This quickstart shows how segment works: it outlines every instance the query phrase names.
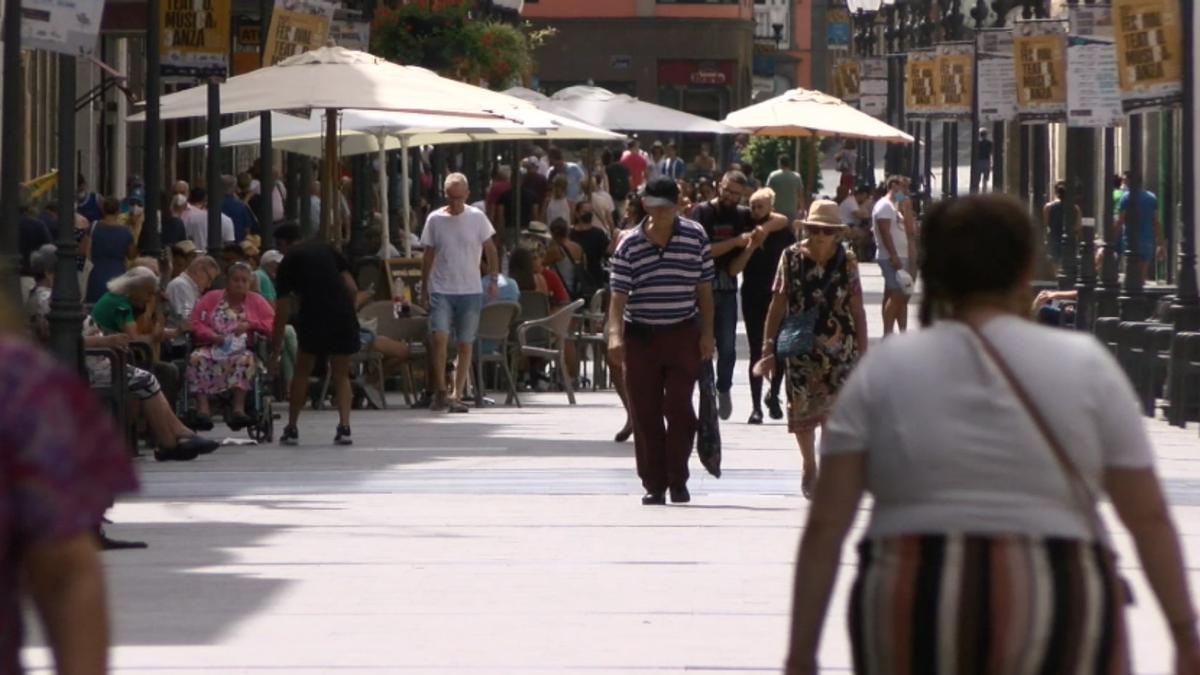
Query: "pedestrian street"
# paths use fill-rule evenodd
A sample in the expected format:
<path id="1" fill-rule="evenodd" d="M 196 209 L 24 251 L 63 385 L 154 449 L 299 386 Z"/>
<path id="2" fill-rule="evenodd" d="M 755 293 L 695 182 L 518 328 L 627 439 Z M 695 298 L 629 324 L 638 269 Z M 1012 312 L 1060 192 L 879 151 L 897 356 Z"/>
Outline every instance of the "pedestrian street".
<path id="1" fill-rule="evenodd" d="M 744 342 L 734 392 L 734 418 L 722 424 L 725 475 L 716 481 L 692 461 L 691 505 L 643 508 L 633 465 L 633 446 L 611 441 L 624 418 L 612 391 L 582 393 L 572 408 L 561 393 L 528 394 L 521 409 L 499 406 L 459 416 L 401 409 L 354 413 L 355 446 L 333 447 L 335 416 L 329 411 L 304 415 L 300 447 L 227 447 L 187 464 L 138 460 L 144 490 L 110 511 L 112 536 L 147 541 L 148 550 L 104 553 L 110 583 L 114 673 L 245 673 L 777 673 L 785 651 L 796 548 L 808 505 L 799 493 L 801 456 L 780 421 L 749 427 Z M 1195 426 L 1186 431 L 1147 421 L 1190 562 L 1193 588 L 1200 587 L 1200 476 Z M 1124 530 L 1115 527 L 1122 571 L 1132 579 L 1138 602 L 1129 615 L 1137 673 L 1168 673 L 1172 656 L 1169 640 Z M 844 610 L 866 504 L 846 549 L 821 654 L 823 672 L 851 672 Z M 880 280 L 875 264 L 862 265 L 872 335 L 878 335 Z M 24 655 L 33 673 L 49 659 L 44 650 L 31 647 Z"/>

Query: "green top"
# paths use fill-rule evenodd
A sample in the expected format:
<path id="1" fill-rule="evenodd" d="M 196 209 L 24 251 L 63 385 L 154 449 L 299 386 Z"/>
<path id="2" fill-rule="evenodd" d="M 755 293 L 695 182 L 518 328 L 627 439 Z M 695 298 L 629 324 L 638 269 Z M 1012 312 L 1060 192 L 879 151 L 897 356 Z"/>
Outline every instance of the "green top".
<path id="1" fill-rule="evenodd" d="M 135 311 L 130 299 L 126 296 L 109 292 L 102 296 L 94 306 L 91 315 L 92 319 L 101 330 L 109 334 L 123 333 L 127 324 L 135 322 Z"/>
<path id="2" fill-rule="evenodd" d="M 780 169 L 773 172 L 769 175 L 766 185 L 775 192 L 774 210 L 788 217 L 790 221 L 798 216 L 799 207 L 797 193 L 803 189 L 803 180 L 799 174 L 793 171 Z"/>
<path id="3" fill-rule="evenodd" d="M 277 299 L 277 293 L 274 284 L 266 271 L 260 268 L 255 272 L 258 279 L 259 287 L 258 291 L 261 296 L 268 301 L 274 303 Z"/>

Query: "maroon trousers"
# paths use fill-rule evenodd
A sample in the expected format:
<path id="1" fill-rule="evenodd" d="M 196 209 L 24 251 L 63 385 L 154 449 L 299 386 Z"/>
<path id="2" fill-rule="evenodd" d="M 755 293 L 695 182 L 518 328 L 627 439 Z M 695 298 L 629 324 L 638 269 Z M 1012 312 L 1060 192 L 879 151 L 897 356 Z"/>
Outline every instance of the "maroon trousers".
<path id="1" fill-rule="evenodd" d="M 697 418 L 692 403 L 692 396 L 700 372 L 699 328 L 690 321 L 670 327 L 650 330 L 644 326 L 626 325 L 625 338 L 625 383 L 632 417 L 638 473 L 647 492 L 663 492 L 670 486 L 685 486 L 689 476 L 688 463 L 697 427 Z"/>

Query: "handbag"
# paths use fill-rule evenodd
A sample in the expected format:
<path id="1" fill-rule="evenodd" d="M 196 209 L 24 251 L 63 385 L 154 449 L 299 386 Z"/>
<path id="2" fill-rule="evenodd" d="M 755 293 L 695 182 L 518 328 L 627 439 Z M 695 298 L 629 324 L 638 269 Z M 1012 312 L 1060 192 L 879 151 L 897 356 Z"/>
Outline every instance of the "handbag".
<path id="1" fill-rule="evenodd" d="M 1116 570 L 1116 555 L 1110 546 L 1105 545 L 1103 524 L 1096 509 L 1097 499 L 1093 491 L 1052 430 L 1044 416 L 1031 397 L 993 345 L 975 326 L 967 324 L 982 347 L 982 351 L 996 367 L 1050 448 L 1066 478 L 1077 506 L 1087 519 L 1096 545 L 1104 549 L 1112 570 Z M 1126 578 L 1118 574 L 1117 579 L 1124 593 L 1126 606 L 1134 604 L 1134 598 L 1131 587 Z"/>
<path id="2" fill-rule="evenodd" d="M 778 358 L 787 359 L 811 353 L 815 346 L 815 330 L 820 311 L 820 306 L 807 307 L 798 314 L 789 314 L 782 321 L 776 341 L 775 352 Z M 822 298 L 827 296 L 835 278 L 834 270 L 840 262 L 843 253 L 840 245 L 827 273 L 828 278 L 822 292 Z M 786 286 L 790 286 L 790 265 L 785 268 Z M 803 258 L 801 258 L 801 269 L 803 269 Z"/>

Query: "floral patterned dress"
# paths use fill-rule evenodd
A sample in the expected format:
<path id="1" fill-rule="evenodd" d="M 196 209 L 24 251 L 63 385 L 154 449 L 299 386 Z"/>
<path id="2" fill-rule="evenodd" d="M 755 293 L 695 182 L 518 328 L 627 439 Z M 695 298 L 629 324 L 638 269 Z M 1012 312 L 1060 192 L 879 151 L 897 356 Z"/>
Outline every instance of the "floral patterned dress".
<path id="1" fill-rule="evenodd" d="M 247 320 L 244 307 L 233 308 L 224 298 L 210 319 L 211 327 L 216 334 L 225 338 L 223 343 L 198 348 L 190 355 L 187 376 L 190 389 L 193 393 L 206 396 L 217 395 L 235 389 L 246 391 L 250 389 L 257 366 L 256 358 L 248 346 L 245 335 L 234 335 L 238 324 Z"/>
<path id="2" fill-rule="evenodd" d="M 851 300 L 862 292 L 856 256 L 842 245 L 824 267 L 812 259 L 803 241 L 786 249 L 781 259 L 774 285 L 774 292 L 787 294 L 787 315 L 800 315 L 809 307 L 818 307 L 813 352 L 786 359 L 789 432 L 796 433 L 813 429 L 824 421 L 859 356 L 856 337 L 858 328 L 854 319 Z"/>

